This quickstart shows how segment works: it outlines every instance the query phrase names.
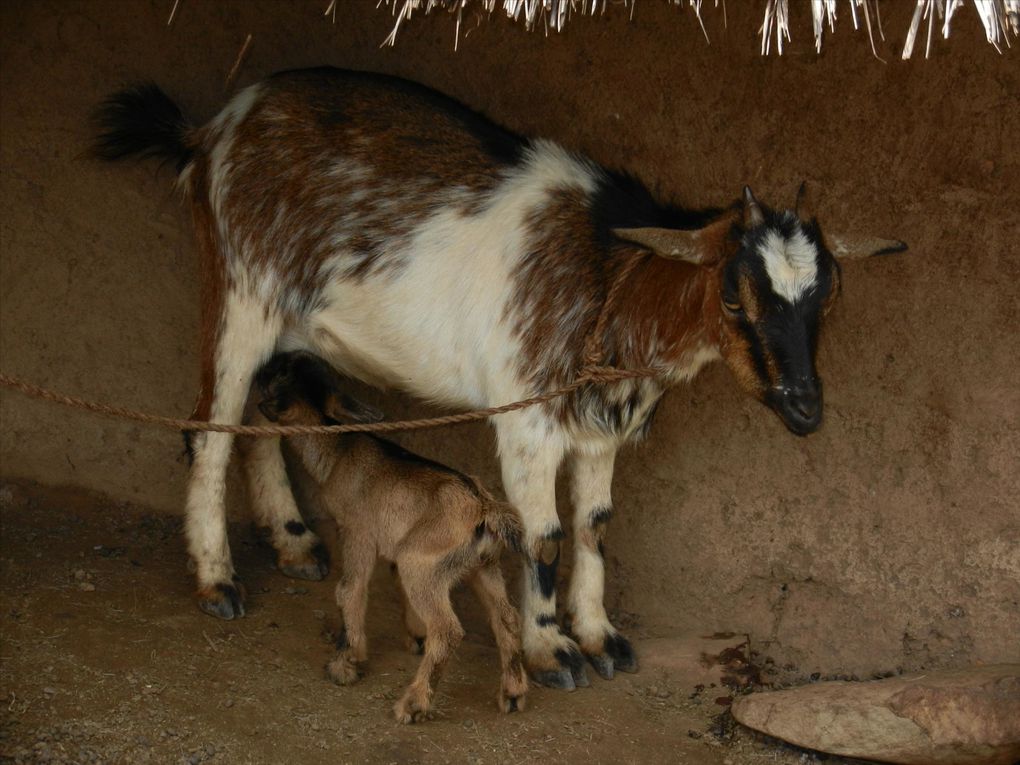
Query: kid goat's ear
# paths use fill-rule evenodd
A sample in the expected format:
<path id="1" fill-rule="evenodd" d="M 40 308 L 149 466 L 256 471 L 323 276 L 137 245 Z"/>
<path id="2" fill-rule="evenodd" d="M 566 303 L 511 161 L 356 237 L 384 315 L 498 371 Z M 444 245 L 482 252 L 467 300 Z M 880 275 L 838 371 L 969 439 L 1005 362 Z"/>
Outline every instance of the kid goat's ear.
<path id="1" fill-rule="evenodd" d="M 384 416 L 383 412 L 373 407 L 345 394 L 333 394 L 329 397 L 327 414 L 331 418 L 338 421 L 343 421 L 367 423 L 381 421 Z"/>
<path id="2" fill-rule="evenodd" d="M 267 398 L 258 403 L 258 408 L 267 419 L 273 422 L 279 422 L 281 410 L 279 398 Z"/>

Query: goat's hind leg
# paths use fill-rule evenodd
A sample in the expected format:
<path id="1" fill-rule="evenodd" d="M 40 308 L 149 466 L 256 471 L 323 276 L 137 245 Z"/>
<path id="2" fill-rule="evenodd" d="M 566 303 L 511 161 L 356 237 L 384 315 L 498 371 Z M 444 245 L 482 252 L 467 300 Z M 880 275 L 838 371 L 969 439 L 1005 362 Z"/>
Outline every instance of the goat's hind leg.
<path id="1" fill-rule="evenodd" d="M 186 508 L 186 531 L 190 553 L 196 569 L 198 606 L 205 612 L 226 619 L 244 616 L 243 590 L 233 568 L 227 535 L 225 504 L 225 478 L 233 440 L 232 433 L 199 433 L 191 442 L 193 458 L 189 479 Z M 272 352 L 280 332 L 280 318 L 262 302 L 247 294 L 232 291 L 224 295 L 215 342 L 208 343 L 203 356 L 204 397 L 196 413 L 215 422 L 233 425 L 241 422 L 244 406 L 255 371 Z"/>
<path id="2" fill-rule="evenodd" d="M 520 620 L 517 612 L 509 600 L 498 560 L 486 560 L 470 580 L 472 588 L 486 609 L 500 655 L 501 667 L 501 685 L 497 703 L 504 713 L 523 711 L 528 684 L 523 662 L 520 633 Z"/>
<path id="3" fill-rule="evenodd" d="M 420 560 L 412 561 L 398 559 L 398 567 L 404 571 L 402 579 L 409 606 L 419 615 L 425 624 L 426 634 L 423 657 L 413 680 L 402 697 L 394 706 L 394 714 L 399 723 L 408 724 L 423 721 L 429 717 L 435 687 L 447 662 L 464 636 L 464 631 L 453 610 L 450 600 L 451 579 L 440 575 L 436 566 Z"/>
<path id="4" fill-rule="evenodd" d="M 239 440 L 247 481 L 249 497 L 257 524 L 266 530 L 277 557 L 277 566 L 281 572 L 290 577 L 308 580 L 322 580 L 329 572 L 329 553 L 317 535 L 308 527 L 297 506 L 281 448 L 281 439 L 274 437 L 244 437 Z M 251 406 L 246 420 L 255 425 L 270 424 L 257 407 Z"/>

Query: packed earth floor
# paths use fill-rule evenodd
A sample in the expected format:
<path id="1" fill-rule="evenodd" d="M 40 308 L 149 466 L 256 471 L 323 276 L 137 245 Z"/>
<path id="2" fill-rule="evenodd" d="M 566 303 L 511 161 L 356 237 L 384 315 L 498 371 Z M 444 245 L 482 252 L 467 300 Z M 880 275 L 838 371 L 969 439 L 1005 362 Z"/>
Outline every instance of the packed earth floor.
<path id="1" fill-rule="evenodd" d="M 247 522 L 231 526 L 232 543 L 249 592 L 247 617 L 227 623 L 201 614 L 192 603 L 180 518 L 156 514 L 80 492 L 7 483 L 0 485 L 2 520 L 0 611 L 2 618 L 0 762 L 107 763 L 487 763 L 542 762 L 627 763 L 674 762 L 717 764 L 807 762 L 816 757 L 738 728 L 726 710 L 727 689 L 689 687 L 665 670 L 649 668 L 605 682 L 591 674 L 591 687 L 571 693 L 534 688 L 523 713 L 502 717 L 495 708 L 498 656 L 480 610 L 468 593 L 458 593 L 456 606 L 468 633 L 439 687 L 436 719 L 407 728 L 392 720 L 390 708 L 416 668 L 417 658 L 404 650 L 398 596 L 384 566 L 373 583 L 369 628 L 371 656 L 368 675 L 357 685 L 342 689 L 328 682 L 323 672 L 336 622 L 333 575 L 321 582 L 287 580 L 272 565 L 271 553 Z M 640 651 L 643 634 L 639 623 L 628 627 Z"/>

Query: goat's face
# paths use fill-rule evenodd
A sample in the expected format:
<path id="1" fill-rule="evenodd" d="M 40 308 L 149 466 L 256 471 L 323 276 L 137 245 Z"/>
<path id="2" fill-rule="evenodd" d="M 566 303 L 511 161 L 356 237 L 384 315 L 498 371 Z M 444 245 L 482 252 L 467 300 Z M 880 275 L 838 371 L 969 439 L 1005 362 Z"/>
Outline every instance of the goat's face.
<path id="1" fill-rule="evenodd" d="M 815 431 L 822 421 L 822 386 L 816 370 L 815 359 L 819 329 L 823 317 L 839 293 L 840 269 L 835 259 L 823 243 L 816 221 L 802 221 L 794 211 L 774 212 L 755 203 L 750 215 L 746 215 L 738 252 L 720 263 L 718 297 L 721 313 L 720 352 L 743 388 L 773 409 L 792 432 L 801 436 Z"/>
<path id="2" fill-rule="evenodd" d="M 794 209 L 777 212 L 759 204 L 747 187 L 741 205 L 735 206 L 700 230 L 680 230 L 653 228 L 613 229 L 618 238 L 642 245 L 662 257 L 694 264 L 709 270 L 713 287 L 707 297 L 704 318 L 713 323 L 718 316 L 718 332 L 712 331 L 722 355 L 744 389 L 776 411 L 786 426 L 800 436 L 816 431 L 822 420 L 822 387 L 814 363 L 821 320 L 839 295 L 840 269 L 835 257 L 857 258 L 906 250 L 904 242 L 872 237 L 832 237 L 826 240 L 809 208 L 802 185 Z"/>
<path id="3" fill-rule="evenodd" d="M 346 422 L 373 422 L 382 419 L 383 413 L 343 393 L 344 380 L 335 369 L 319 357 L 303 352 L 277 354 L 261 369 L 256 378 L 256 387 L 260 396 L 259 408 L 269 420 L 283 424 L 334 424 Z"/>

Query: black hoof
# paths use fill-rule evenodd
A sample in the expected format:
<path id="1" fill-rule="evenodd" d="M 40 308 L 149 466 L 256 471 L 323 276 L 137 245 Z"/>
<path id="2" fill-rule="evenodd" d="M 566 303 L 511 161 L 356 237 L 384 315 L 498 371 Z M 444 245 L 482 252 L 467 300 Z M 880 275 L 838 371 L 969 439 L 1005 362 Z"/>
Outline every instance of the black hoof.
<path id="1" fill-rule="evenodd" d="M 601 678 L 607 680 L 611 680 L 614 675 L 614 660 L 609 656 L 605 654 L 586 656 L 589 662 Z"/>
<path id="2" fill-rule="evenodd" d="M 211 587 L 200 590 L 198 594 L 198 604 L 200 609 L 207 614 L 226 620 L 243 617 L 245 613 L 243 602 L 243 588 L 235 577 L 234 584 L 219 583 Z"/>
<path id="3" fill-rule="evenodd" d="M 413 636 L 412 639 L 412 653 L 416 655 L 423 655 L 425 648 L 425 637 Z"/>
<path id="4" fill-rule="evenodd" d="M 311 552 L 313 560 L 290 564 L 280 564 L 280 571 L 288 577 L 312 581 L 322 581 L 329 573 L 329 553 L 323 544 L 319 543 L 312 548 Z"/>
<path id="5" fill-rule="evenodd" d="M 619 633 L 606 636 L 604 647 L 605 652 L 612 661 L 612 668 L 621 672 L 634 673 L 638 671 L 638 663 L 637 658 L 629 641 Z"/>
<path id="6" fill-rule="evenodd" d="M 545 687 L 550 688 L 569 691 L 573 691 L 576 687 L 571 671 L 568 669 L 541 671 L 532 673 L 532 678 L 534 682 Z"/>
<path id="7" fill-rule="evenodd" d="M 506 700 L 506 709 L 507 713 L 513 713 L 519 711 L 519 697 L 508 697 Z"/>

